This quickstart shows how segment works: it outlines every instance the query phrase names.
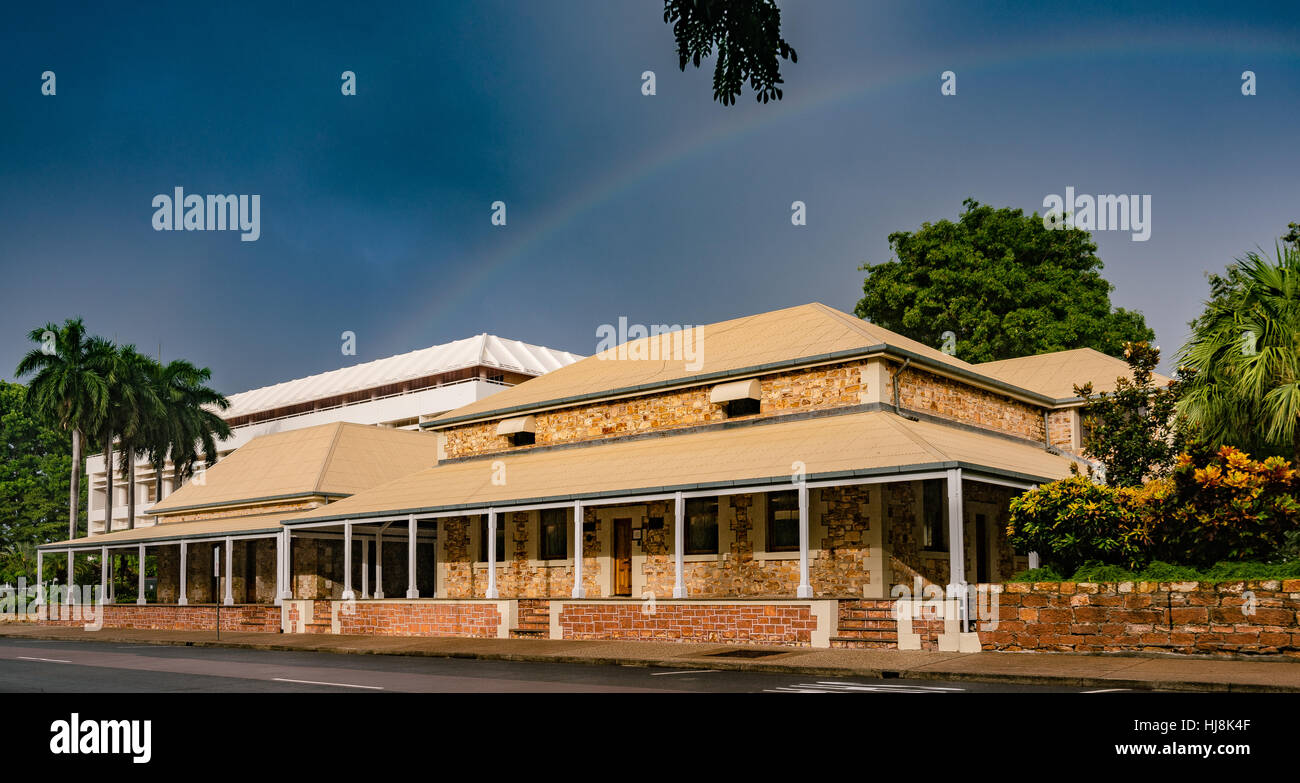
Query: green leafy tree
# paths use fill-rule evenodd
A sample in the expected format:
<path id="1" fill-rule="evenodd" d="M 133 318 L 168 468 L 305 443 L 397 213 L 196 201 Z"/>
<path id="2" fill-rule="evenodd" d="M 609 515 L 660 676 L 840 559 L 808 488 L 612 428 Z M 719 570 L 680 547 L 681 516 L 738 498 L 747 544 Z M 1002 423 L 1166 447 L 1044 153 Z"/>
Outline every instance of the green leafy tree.
<path id="1" fill-rule="evenodd" d="M 28 390 L 19 384 L 0 381 L 0 582 L 15 583 L 20 576 L 33 583 L 35 579 L 35 545 L 64 538 L 68 527 L 68 495 L 73 466 L 71 445 L 62 429 L 50 425 L 30 407 Z M 83 486 L 79 491 L 76 506 L 82 520 L 86 491 Z"/>
<path id="2" fill-rule="evenodd" d="M 1300 223 L 1294 222 L 1288 223 L 1288 233 L 1282 237 L 1282 242 L 1296 247 L 1300 250 Z"/>
<path id="3" fill-rule="evenodd" d="M 758 101 L 765 103 L 782 98 L 779 58 L 797 62 L 797 52 L 780 36 L 781 12 L 774 0 L 664 0 L 664 21 L 673 25 L 680 68 L 684 72 L 688 63 L 700 68 L 702 59 L 711 56 L 716 48 L 717 56 L 713 79 L 713 98 L 723 105 L 734 105 L 747 79 Z"/>
<path id="4" fill-rule="evenodd" d="M 86 434 L 101 427 L 109 408 L 109 385 L 101 371 L 107 355 L 106 344 L 101 340 L 88 336 L 81 318 L 67 319 L 62 327 L 50 323 L 29 333 L 29 338 L 40 346 L 26 354 L 19 362 L 15 373 L 19 377 L 33 375 L 27 391 L 28 404 L 37 415 L 71 437 L 71 477 L 68 500 L 69 538 L 76 538 L 83 439 Z"/>
<path id="5" fill-rule="evenodd" d="M 1223 276 L 1211 276 L 1211 297 L 1203 314 L 1191 323 L 1192 337 L 1179 353 L 1179 360 L 1188 374 L 1179 410 L 1211 445 L 1231 445 L 1260 456 L 1287 455 L 1300 465 L 1300 246 L 1279 243 L 1275 262 L 1255 251 L 1236 261 Z"/>
<path id="6" fill-rule="evenodd" d="M 1177 423 L 1176 408 L 1181 388 L 1177 381 L 1166 386 L 1157 385 L 1152 376 L 1159 361 L 1159 349 L 1140 342 L 1125 345 L 1125 356 L 1132 373 L 1132 378 L 1118 377 L 1114 392 L 1094 395 L 1091 383 L 1075 387 L 1075 393 L 1085 400 L 1081 415 L 1086 434 L 1083 442 L 1084 452 L 1104 465 L 1106 483 L 1111 486 L 1140 486 L 1146 479 L 1167 474 L 1184 443 L 1184 435 Z"/>
<path id="7" fill-rule="evenodd" d="M 966 361 L 981 362 L 1086 347 L 1119 357 L 1126 342 L 1152 341 L 1155 335 L 1138 312 L 1112 307 L 1109 296 L 1113 288 L 1100 274 L 1103 265 L 1088 232 L 1072 228 L 1047 229 L 1038 214 L 1026 215 L 1020 209 L 994 208 L 967 198 L 959 220 L 926 223 L 916 232 L 895 232 L 888 237 L 893 256 L 888 262 L 860 267 L 867 272 L 857 316 L 937 348 L 945 330 L 957 335 L 956 355 Z"/>

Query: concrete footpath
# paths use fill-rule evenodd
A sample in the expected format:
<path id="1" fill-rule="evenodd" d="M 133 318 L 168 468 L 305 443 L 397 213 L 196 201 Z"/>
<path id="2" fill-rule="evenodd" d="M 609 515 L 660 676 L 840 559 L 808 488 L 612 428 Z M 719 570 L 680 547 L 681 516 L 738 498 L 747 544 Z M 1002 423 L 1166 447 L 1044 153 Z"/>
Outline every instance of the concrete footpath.
<path id="1" fill-rule="evenodd" d="M 1116 689 L 1185 691 L 1300 692 L 1300 659 L 1217 659 L 1159 656 L 984 652 L 972 654 L 919 651 L 820 649 L 655 642 L 395 637 L 249 633 L 222 633 L 219 640 L 213 631 L 178 631 L 107 629 L 96 632 L 23 623 L 0 623 L 0 636 L 14 638 L 144 644 L 433 657 L 759 671 L 839 677 L 890 678 L 996 682 Z"/>

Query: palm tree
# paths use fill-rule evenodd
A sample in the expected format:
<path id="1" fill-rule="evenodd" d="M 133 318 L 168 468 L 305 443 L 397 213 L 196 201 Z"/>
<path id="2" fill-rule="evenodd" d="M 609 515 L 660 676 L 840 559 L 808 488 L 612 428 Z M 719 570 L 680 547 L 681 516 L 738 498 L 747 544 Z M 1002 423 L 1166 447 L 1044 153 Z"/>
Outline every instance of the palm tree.
<path id="1" fill-rule="evenodd" d="M 114 390 L 115 426 L 119 447 L 119 468 L 127 487 L 127 528 L 133 529 L 136 505 L 135 468 L 137 457 L 148 453 L 148 436 L 156 421 L 165 417 L 165 408 L 152 381 L 156 373 L 157 362 L 145 355 L 138 353 L 131 344 L 119 348 Z"/>
<path id="2" fill-rule="evenodd" d="M 1227 277 L 1212 278 L 1212 297 L 1203 316 L 1192 323 L 1193 336 L 1179 354 L 1180 363 L 1191 371 L 1178 409 L 1211 445 L 1229 444 L 1257 453 L 1289 454 L 1300 465 L 1300 247 L 1279 243 L 1276 263 L 1253 251 L 1229 268 Z"/>
<path id="3" fill-rule="evenodd" d="M 174 485 L 178 485 L 193 474 L 195 465 L 202 461 L 209 465 L 216 462 L 217 441 L 230 436 L 230 426 L 212 409 L 225 410 L 230 405 L 224 396 L 205 385 L 212 375 L 208 368 L 198 368 L 185 360 L 175 360 L 165 365 L 154 364 L 151 381 L 163 407 L 163 414 L 154 420 L 148 435 L 148 456 L 155 470 L 157 500 L 163 500 L 163 472 L 166 461 L 170 458 L 173 464 Z"/>
<path id="4" fill-rule="evenodd" d="M 69 538 L 76 538 L 79 507 L 82 440 L 85 435 L 98 429 L 108 410 L 109 386 L 101 373 L 103 341 L 88 336 L 81 318 L 70 318 L 60 327 L 50 323 L 29 333 L 29 338 L 43 346 L 27 353 L 17 366 L 16 375 L 20 377 L 35 373 L 26 391 L 27 400 L 37 414 L 58 428 L 71 434 L 72 456 L 69 502 Z"/>

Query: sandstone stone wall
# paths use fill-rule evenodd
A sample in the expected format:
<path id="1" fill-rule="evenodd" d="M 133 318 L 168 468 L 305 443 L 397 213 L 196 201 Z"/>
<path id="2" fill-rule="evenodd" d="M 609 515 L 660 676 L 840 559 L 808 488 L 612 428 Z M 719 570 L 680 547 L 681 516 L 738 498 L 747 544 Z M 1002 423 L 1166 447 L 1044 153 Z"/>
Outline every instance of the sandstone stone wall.
<path id="1" fill-rule="evenodd" d="M 711 403 L 709 397 L 713 384 L 536 413 L 536 445 L 552 445 L 667 430 L 728 420 L 723 406 Z M 862 403 L 864 361 L 856 361 L 763 376 L 760 381 L 762 399 L 759 414 L 748 418 L 764 418 L 799 411 L 850 406 Z M 447 458 L 471 456 L 512 450 L 505 437 L 496 434 L 498 420 L 445 429 Z"/>
<path id="2" fill-rule="evenodd" d="M 1055 410 L 1049 413 L 1049 421 L 1050 443 L 1054 446 L 1064 451 L 1076 451 L 1074 446 L 1076 409 L 1066 409 L 1062 410 Z"/>
<path id="3" fill-rule="evenodd" d="M 898 376 L 899 402 L 901 407 L 1041 442 L 1045 438 L 1042 408 L 921 370 L 910 367 Z"/>
<path id="4" fill-rule="evenodd" d="M 1300 659 L 1300 625 L 1296 624 L 1300 603 L 1300 580 L 1268 580 L 1227 583 L 1170 582 L 1006 584 L 999 598 L 996 628 L 980 627 L 979 635 L 984 650 L 1041 650 L 1083 652 L 1138 651 L 1213 654 L 1277 654 Z"/>

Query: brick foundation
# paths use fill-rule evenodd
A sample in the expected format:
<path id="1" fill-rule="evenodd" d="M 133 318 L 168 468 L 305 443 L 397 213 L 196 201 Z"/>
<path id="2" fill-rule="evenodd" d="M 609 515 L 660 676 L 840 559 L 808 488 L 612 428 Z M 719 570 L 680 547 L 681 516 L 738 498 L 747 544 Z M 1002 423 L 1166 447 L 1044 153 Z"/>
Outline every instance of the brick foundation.
<path id="1" fill-rule="evenodd" d="M 215 630 L 219 608 L 214 605 L 110 605 L 103 606 L 103 628 L 151 630 L 181 630 L 194 631 Z M 281 608 L 273 605 L 249 604 L 220 606 L 221 631 L 278 633 L 281 625 Z M 87 619 L 58 619 L 67 616 L 64 606 L 48 607 L 49 615 L 42 614 L 42 625 L 74 627 L 84 626 L 93 614 L 84 615 Z M 95 608 L 89 605 L 77 609 L 82 612 L 94 612 Z"/>
<path id="2" fill-rule="evenodd" d="M 510 601 L 484 601 L 480 602 L 431 600 L 415 601 L 386 601 L 359 601 L 350 606 L 343 602 L 331 602 L 333 615 L 337 620 L 337 632 L 346 635 L 461 637 L 496 638 L 506 636 L 510 628 Z"/>
<path id="3" fill-rule="evenodd" d="M 656 602 L 611 600 L 607 601 L 551 601 L 551 638 L 576 639 L 605 639 L 828 647 L 835 632 L 838 610 L 835 601 L 817 600 L 780 602 L 732 602 L 686 601 Z"/>

